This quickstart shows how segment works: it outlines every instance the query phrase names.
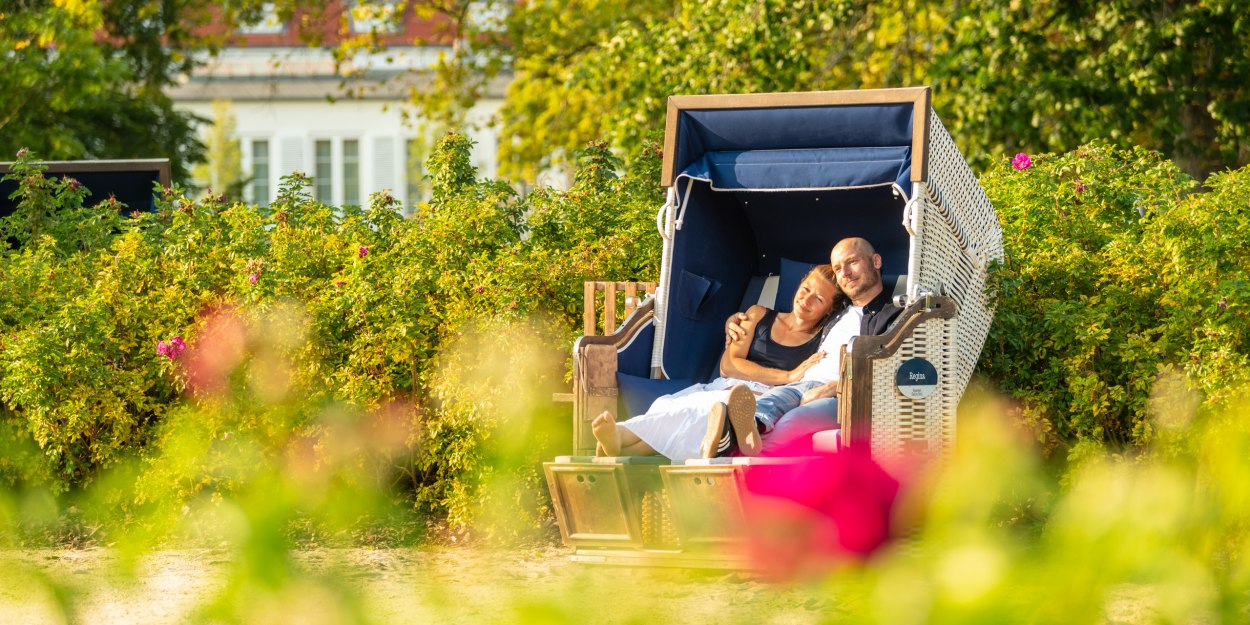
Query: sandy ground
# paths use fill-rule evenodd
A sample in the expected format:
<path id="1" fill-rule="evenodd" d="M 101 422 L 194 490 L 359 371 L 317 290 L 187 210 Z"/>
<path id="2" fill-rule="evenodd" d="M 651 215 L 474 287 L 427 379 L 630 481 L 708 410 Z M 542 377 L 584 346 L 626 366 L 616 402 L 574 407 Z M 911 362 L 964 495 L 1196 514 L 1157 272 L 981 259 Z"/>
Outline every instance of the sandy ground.
<path id="1" fill-rule="evenodd" d="M 811 623 L 836 618 L 843 607 L 819 588 L 765 583 L 741 573 L 709 572 L 591 566 L 570 562 L 568 550 L 555 547 L 497 552 L 478 548 L 441 547 L 429 549 L 367 549 L 315 550 L 298 553 L 291 567 L 278 571 L 257 571 L 233 560 L 224 550 L 185 550 L 156 552 L 137 560 L 133 575 L 127 574 L 118 555 L 108 549 L 12 551 L 0 554 L 0 623 L 7 625 L 74 623 L 148 625 L 195 622 L 215 605 L 225 607 L 226 620 L 251 623 L 347 623 L 363 616 L 368 622 L 392 624 L 461 623 L 618 623 L 721 622 L 730 614 L 737 623 Z M 249 587 L 276 575 L 281 581 L 270 587 Z M 250 580 L 241 589 L 232 579 Z"/>

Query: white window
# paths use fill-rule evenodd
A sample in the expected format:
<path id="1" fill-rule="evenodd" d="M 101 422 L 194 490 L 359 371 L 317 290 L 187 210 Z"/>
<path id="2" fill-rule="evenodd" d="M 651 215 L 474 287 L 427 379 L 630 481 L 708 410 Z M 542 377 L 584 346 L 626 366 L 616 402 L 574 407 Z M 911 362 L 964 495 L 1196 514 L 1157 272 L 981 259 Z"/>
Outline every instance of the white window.
<path id="1" fill-rule="evenodd" d="M 268 140 L 253 140 L 251 144 L 251 177 L 250 186 L 252 203 L 262 206 L 268 206 L 270 199 L 270 165 L 269 144 Z"/>
<path id="2" fill-rule="evenodd" d="M 362 151 L 361 140 L 355 137 L 325 137 L 314 139 L 311 143 L 313 149 L 311 166 L 313 195 L 317 201 L 334 206 L 361 205 L 366 193 L 372 191 L 367 182 L 366 176 L 376 172 Z"/>
<path id="3" fill-rule="evenodd" d="M 355 139 L 344 139 L 342 145 L 342 151 L 343 205 L 360 205 L 360 170 L 359 141 Z"/>
<path id="4" fill-rule="evenodd" d="M 421 142 L 415 138 L 410 138 L 405 143 L 405 166 L 406 190 L 405 205 L 412 211 L 423 199 L 422 185 L 424 173 L 423 168 L 424 152 L 421 148 Z"/>
<path id="5" fill-rule="evenodd" d="M 333 195 L 333 163 L 332 142 L 328 140 L 316 140 L 314 146 L 314 187 L 315 197 L 318 201 L 328 204 L 332 204 L 334 200 Z"/>

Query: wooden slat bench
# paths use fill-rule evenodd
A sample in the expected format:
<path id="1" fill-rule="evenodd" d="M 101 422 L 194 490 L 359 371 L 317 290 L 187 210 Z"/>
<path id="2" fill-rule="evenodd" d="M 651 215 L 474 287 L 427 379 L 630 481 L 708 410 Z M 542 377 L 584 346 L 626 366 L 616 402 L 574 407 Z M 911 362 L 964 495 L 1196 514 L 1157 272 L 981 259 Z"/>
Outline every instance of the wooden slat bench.
<path id="1" fill-rule="evenodd" d="M 588 336 L 603 336 L 613 333 L 617 328 L 617 320 L 626 318 L 636 310 L 647 297 L 655 293 L 657 282 L 625 281 L 585 281 L 584 286 L 583 319 L 583 335 Z M 553 400 L 559 402 L 573 402 L 574 393 L 553 393 Z M 618 294 L 624 295 L 618 304 Z"/>

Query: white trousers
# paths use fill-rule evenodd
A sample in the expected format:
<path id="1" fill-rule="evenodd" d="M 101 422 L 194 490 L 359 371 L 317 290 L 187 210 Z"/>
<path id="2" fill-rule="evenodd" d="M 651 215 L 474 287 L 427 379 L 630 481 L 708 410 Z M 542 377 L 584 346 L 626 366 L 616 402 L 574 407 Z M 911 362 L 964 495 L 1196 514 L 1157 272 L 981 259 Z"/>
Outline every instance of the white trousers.
<path id="1" fill-rule="evenodd" d="M 700 446 L 707 430 L 709 412 L 716 403 L 727 401 L 729 389 L 738 384 L 744 384 L 757 394 L 767 391 L 771 387 L 761 383 L 728 378 L 717 378 L 708 383 L 694 385 L 675 393 L 657 398 L 645 414 L 634 417 L 618 424 L 633 433 L 674 464 L 681 464 L 687 460 L 700 457 Z"/>

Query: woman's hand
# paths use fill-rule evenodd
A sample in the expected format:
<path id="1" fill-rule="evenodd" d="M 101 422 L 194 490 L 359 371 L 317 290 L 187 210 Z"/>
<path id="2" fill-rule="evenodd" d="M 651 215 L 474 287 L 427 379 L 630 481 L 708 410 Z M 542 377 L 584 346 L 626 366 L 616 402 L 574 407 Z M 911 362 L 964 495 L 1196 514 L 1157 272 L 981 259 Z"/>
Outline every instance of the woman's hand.
<path id="1" fill-rule="evenodd" d="M 804 393 L 800 401 L 800 405 L 805 405 L 817 400 L 838 396 L 838 389 L 837 382 L 831 381 L 823 384 L 815 388 L 810 389 Z"/>
<path id="2" fill-rule="evenodd" d="M 825 352 L 821 351 L 817 351 L 806 359 L 796 367 L 789 372 L 788 383 L 793 383 L 801 380 L 806 371 L 819 362 L 825 357 Z"/>

